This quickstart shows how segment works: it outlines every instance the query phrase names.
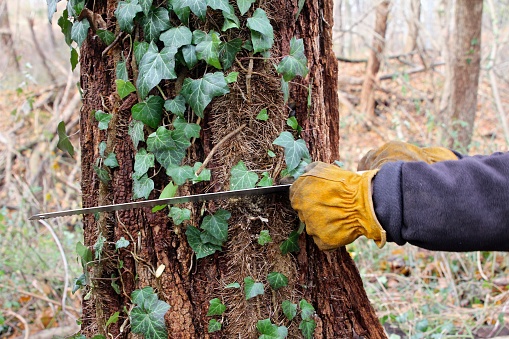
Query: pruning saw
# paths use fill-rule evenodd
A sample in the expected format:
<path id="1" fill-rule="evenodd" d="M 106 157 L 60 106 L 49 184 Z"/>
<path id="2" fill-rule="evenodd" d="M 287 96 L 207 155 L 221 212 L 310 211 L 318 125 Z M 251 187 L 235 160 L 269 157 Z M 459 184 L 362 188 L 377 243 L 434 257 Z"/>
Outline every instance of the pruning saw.
<path id="1" fill-rule="evenodd" d="M 92 207 L 59 211 L 47 213 L 37 214 L 30 217 L 29 220 L 37 220 L 74 215 L 89 214 L 104 212 L 118 211 L 138 208 L 159 206 L 160 205 L 172 205 L 193 202 L 200 202 L 204 201 L 225 199 L 281 193 L 288 193 L 291 184 L 284 184 L 272 186 L 226 191 L 200 194 L 168 198 L 148 200 L 133 202 L 107 205 Z"/>

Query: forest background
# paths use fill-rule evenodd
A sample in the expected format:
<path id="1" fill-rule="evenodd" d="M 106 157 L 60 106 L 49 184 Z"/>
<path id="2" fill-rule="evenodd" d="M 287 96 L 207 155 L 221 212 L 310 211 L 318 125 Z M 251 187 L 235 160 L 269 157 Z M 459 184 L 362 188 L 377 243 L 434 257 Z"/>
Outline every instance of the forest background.
<path id="1" fill-rule="evenodd" d="M 77 86 L 79 70 L 70 71 L 69 50 L 56 23 L 48 24 L 46 3 L 42 0 L 23 1 L 0 0 L 0 29 L 2 52 L 0 58 L 0 273 L 0 337 L 12 338 L 32 333 L 65 335 L 77 330 L 73 318 L 80 318 L 80 292 L 71 293 L 72 281 L 79 276 L 81 267 L 76 258 L 76 244 L 82 237 L 80 217 L 55 219 L 46 227 L 27 221 L 28 216 L 36 212 L 80 207 L 80 149 L 73 159 L 57 149 L 57 124 L 64 120 L 74 146 L 78 146 L 78 123 L 81 95 Z M 340 160 L 347 169 L 355 170 L 357 163 L 366 152 L 390 140 L 408 141 L 422 146 L 445 145 L 470 154 L 489 154 L 496 151 L 509 151 L 506 106 L 509 100 L 509 60 L 506 56 L 509 46 L 509 1 L 486 0 L 483 5 L 480 72 L 474 123 L 470 142 L 464 146 L 452 132 L 445 137 L 440 130 L 444 88 L 448 75 L 444 62 L 451 44 L 446 37 L 452 25 L 452 1 L 390 1 L 386 21 L 387 27 L 384 40 L 375 26 L 377 9 L 383 2 L 371 0 L 337 0 L 335 4 L 333 48 L 339 60 L 340 134 Z M 360 239 L 347 247 L 361 274 L 369 297 L 390 337 L 494 337 L 508 334 L 509 276 L 509 255 L 497 252 L 454 253 L 430 252 L 410 246 L 399 247 L 390 245 L 379 251 L 371 242 Z M 381 67 L 375 74 L 373 109 L 363 104 L 363 85 L 370 55 L 376 45 L 376 41 L 384 41 L 383 53 L 377 54 Z M 58 311 L 63 299 L 66 304 L 67 315 Z"/>

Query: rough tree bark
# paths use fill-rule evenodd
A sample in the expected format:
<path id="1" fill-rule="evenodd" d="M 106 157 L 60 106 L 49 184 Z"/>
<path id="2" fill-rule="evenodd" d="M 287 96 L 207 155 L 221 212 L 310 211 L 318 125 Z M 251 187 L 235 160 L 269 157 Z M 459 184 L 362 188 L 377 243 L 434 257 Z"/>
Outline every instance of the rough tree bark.
<path id="1" fill-rule="evenodd" d="M 361 92 L 359 112 L 366 114 L 366 119 L 370 122 L 374 122 L 376 117 L 375 114 L 375 102 L 374 95 L 376 83 L 376 77 L 379 70 L 385 44 L 385 38 L 390 2 L 389 0 L 383 0 L 376 8 L 376 17 L 373 41 L 369 54 L 366 72 Z"/>
<path id="2" fill-rule="evenodd" d="M 446 79 L 441 104 L 441 119 L 445 128 L 446 144 L 450 147 L 466 152 L 471 140 L 477 105 L 477 94 L 480 69 L 481 31 L 483 2 L 478 0 L 457 1 L 454 6 L 453 24 L 446 40 Z"/>
<path id="3" fill-rule="evenodd" d="M 85 244 L 92 247 L 100 233 L 112 244 L 122 236 L 131 241 L 131 246 L 118 252 L 123 267 L 118 269 L 118 261 L 101 263 L 90 268 L 94 288 L 89 299 L 83 301 L 82 333 L 88 336 L 106 331 L 116 338 L 128 338 L 129 328 L 120 328 L 127 316 L 122 310 L 131 303 L 128 296 L 135 289 L 151 285 L 171 307 L 165 317 L 170 338 L 257 338 L 256 321 L 270 317 L 273 323 L 289 325 L 279 308 L 283 300 L 297 301 L 303 297 L 316 308 L 316 338 L 351 338 L 358 335 L 368 338 L 384 338 L 384 332 L 366 295 L 358 271 L 345 248 L 329 253 L 320 252 L 310 239 L 303 235 L 299 237 L 300 252 L 294 256 L 280 254 L 279 245 L 296 226 L 296 215 L 290 208 L 286 197 L 262 197 L 223 202 L 189 205 L 193 213 L 192 224 L 196 225 L 200 218 L 200 211 L 224 208 L 231 212 L 228 240 L 223 252 L 196 261 L 185 237 L 185 227 L 173 225 L 164 211 L 153 213 L 149 209 L 125 211 L 101 215 L 97 220 L 93 215 L 83 216 Z M 202 133 L 187 155 L 196 161 L 201 160 L 229 133 L 245 124 L 238 133 L 220 146 L 208 167 L 212 169 L 211 183 L 180 187 L 180 195 L 228 189 L 229 169 L 241 159 L 250 167 L 260 169 L 256 164 L 262 159 L 271 176 L 276 177 L 281 172 L 282 152 L 272 146 L 272 142 L 285 127 L 287 117 L 294 113 L 303 129 L 302 133 L 314 160 L 331 161 L 339 158 L 339 123 L 337 89 L 337 62 L 332 52 L 333 5 L 331 0 L 306 2 L 297 20 L 298 0 L 279 0 L 269 2 L 256 3 L 255 7 L 263 6 L 274 27 L 275 43 L 270 56 L 276 60 L 289 52 L 289 41 L 294 36 L 303 38 L 310 74 L 291 88 L 291 109 L 282 100 L 277 76 L 271 63 L 243 55 L 231 69 L 240 72 L 238 82 L 230 87 L 230 94 L 215 100 L 202 121 Z M 81 49 L 81 86 L 84 93 L 81 117 L 82 177 L 83 205 L 89 206 L 132 201 L 132 178 L 135 149 L 127 133 L 132 107 L 137 101 L 135 93 L 120 101 L 115 92 L 115 65 L 122 55 L 129 57 L 129 39 L 124 39 L 106 55 L 102 55 L 106 46 L 90 32 Z M 289 286 L 246 302 L 240 290 L 223 288 L 229 283 L 251 276 L 257 281 L 265 281 L 267 272 L 280 271 L 289 277 Z M 107 141 L 106 152 L 115 151 L 119 166 L 110 172 L 111 182 L 107 185 L 101 183 L 93 169 L 101 141 Z M 228 308 L 224 316 L 222 331 L 212 334 L 207 333 L 209 299 L 220 297 Z M 114 12 L 117 6 L 117 0 L 89 1 L 89 9 L 103 17 L 109 29 L 118 32 Z M 99 131 L 92 112 L 100 109 L 114 114 L 107 131 Z M 274 242 L 260 248 L 255 239 L 261 228 L 269 230 Z M 169 182 L 163 170 L 153 174 L 156 190 L 160 190 Z M 267 107 L 271 115 L 271 125 L 265 125 L 254 118 L 261 109 Z M 120 320 L 106 329 L 105 322 L 115 311 L 120 311 Z M 122 294 L 117 294 L 111 286 L 111 278 L 121 274 L 115 281 L 121 286 Z M 175 88 L 170 84 L 161 87 L 169 98 L 175 95 Z M 289 326 L 290 337 L 300 337 L 297 323 Z M 152 273 L 161 263 L 167 267 L 158 279 Z M 278 154 L 273 160 L 267 159 L 267 149 L 272 149 Z M 106 249 L 103 258 L 116 257 L 111 249 Z M 133 77 L 132 61 L 128 58 L 129 73 Z M 311 88 L 311 106 L 308 106 L 308 87 Z"/>

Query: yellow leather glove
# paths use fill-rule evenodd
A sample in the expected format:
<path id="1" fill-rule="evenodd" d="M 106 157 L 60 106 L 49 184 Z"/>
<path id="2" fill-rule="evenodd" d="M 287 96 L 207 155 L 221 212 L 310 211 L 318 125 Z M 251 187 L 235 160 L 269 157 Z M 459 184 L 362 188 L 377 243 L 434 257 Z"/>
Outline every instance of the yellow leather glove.
<path id="1" fill-rule="evenodd" d="M 379 247 L 383 247 L 386 241 L 386 234 L 377 219 L 373 208 L 371 182 L 378 170 L 373 170 L 362 173 L 357 173 L 344 170 L 335 165 L 326 164 L 321 162 L 316 162 L 311 170 L 298 178 L 290 188 L 290 198 L 292 206 L 298 213 L 300 220 L 306 224 L 306 232 L 313 237 L 316 244 L 322 250 L 331 250 L 349 244 L 362 235 L 374 240 Z"/>
<path id="2" fill-rule="evenodd" d="M 411 144 L 397 141 L 391 141 L 379 148 L 371 150 L 359 161 L 358 170 L 361 171 L 375 169 L 379 169 L 384 164 L 388 162 L 399 161 L 423 161 L 429 164 L 441 161 L 450 160 L 457 160 L 458 158 L 453 152 L 446 148 L 440 147 L 429 147 L 421 148 Z"/>

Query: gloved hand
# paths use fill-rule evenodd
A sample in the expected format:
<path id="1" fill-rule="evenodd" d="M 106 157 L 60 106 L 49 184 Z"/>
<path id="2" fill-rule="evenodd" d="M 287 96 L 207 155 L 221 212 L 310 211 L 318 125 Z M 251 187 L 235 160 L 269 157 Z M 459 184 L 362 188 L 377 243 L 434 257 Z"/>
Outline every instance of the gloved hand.
<path id="1" fill-rule="evenodd" d="M 373 208 L 371 182 L 378 170 L 367 171 L 361 174 L 344 170 L 335 165 L 326 164 L 321 162 L 317 162 L 310 165 L 314 167 L 298 178 L 290 188 L 290 198 L 292 206 L 298 213 L 300 220 L 306 224 L 306 232 L 313 237 L 315 242 L 321 250 L 331 250 L 349 244 L 362 235 L 374 240 L 379 247 L 383 247 L 386 241 L 386 234 L 377 219 Z"/>
<path id="2" fill-rule="evenodd" d="M 441 161 L 450 160 L 458 160 L 457 156 L 447 148 L 439 147 L 429 147 L 421 148 L 411 144 L 397 141 L 391 141 L 376 149 L 371 150 L 363 157 L 359 163 L 358 168 L 359 171 L 378 169 L 384 164 L 388 162 L 399 161 L 423 161 L 429 164 Z"/>

